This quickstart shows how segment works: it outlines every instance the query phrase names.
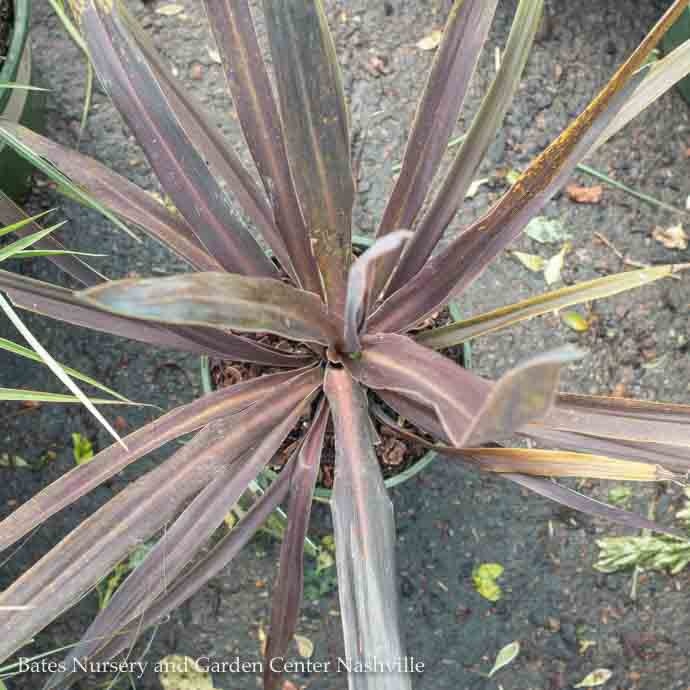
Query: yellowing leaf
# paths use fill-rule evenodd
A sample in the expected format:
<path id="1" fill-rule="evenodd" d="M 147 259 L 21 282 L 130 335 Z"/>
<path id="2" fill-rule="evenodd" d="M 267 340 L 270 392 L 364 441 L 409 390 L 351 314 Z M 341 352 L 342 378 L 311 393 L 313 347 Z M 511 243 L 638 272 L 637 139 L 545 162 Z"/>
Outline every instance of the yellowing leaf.
<path id="1" fill-rule="evenodd" d="M 160 15 L 167 16 L 176 16 L 184 11 L 184 7 L 180 5 L 173 3 L 167 3 L 156 8 L 155 13 Z"/>
<path id="2" fill-rule="evenodd" d="M 587 639 L 584 639 L 579 641 L 579 654 L 584 655 L 587 651 L 587 650 L 593 646 L 596 646 L 596 641 Z"/>
<path id="3" fill-rule="evenodd" d="M 471 199 L 475 197 L 481 187 L 489 182 L 489 178 L 481 178 L 473 181 L 470 185 L 466 193 L 465 198 Z"/>
<path id="4" fill-rule="evenodd" d="M 613 673 L 610 669 L 600 668 L 602 669 L 597 669 L 588 675 L 579 683 L 574 686 L 574 688 L 586 688 L 602 686 L 612 677 Z"/>
<path id="5" fill-rule="evenodd" d="M 682 225 L 679 224 L 665 229 L 658 227 L 654 228 L 652 235 L 655 240 L 661 243 L 665 247 L 669 249 L 678 249 L 683 250 L 687 248 L 688 244 L 688 237 L 684 230 Z"/>
<path id="6" fill-rule="evenodd" d="M 155 668 L 158 672 L 159 681 L 164 690 L 215 690 L 209 673 L 203 671 L 194 659 L 181 655 L 168 655 L 156 663 Z"/>
<path id="7" fill-rule="evenodd" d="M 556 243 L 569 239 L 573 236 L 568 232 L 563 224 L 560 220 L 552 220 L 542 216 L 538 216 L 531 220 L 526 227 L 525 232 L 532 239 L 540 243 Z"/>
<path id="8" fill-rule="evenodd" d="M 480 595 L 492 602 L 498 601 L 502 595 L 502 590 L 496 581 L 502 574 L 504 570 L 503 565 L 496 563 L 487 563 L 481 565 L 474 569 L 472 577 L 475 588 Z"/>
<path id="9" fill-rule="evenodd" d="M 314 652 L 314 645 L 312 641 L 305 636 L 295 634 L 294 637 L 300 656 L 307 659 L 312 657 Z"/>
<path id="10" fill-rule="evenodd" d="M 561 312 L 561 319 L 564 324 L 572 330 L 578 332 L 584 332 L 588 330 L 590 325 L 587 319 L 577 311 L 571 310 Z"/>
<path id="11" fill-rule="evenodd" d="M 520 645 L 518 641 L 514 641 L 501 649 L 496 658 L 494 665 L 488 675 L 489 679 L 498 671 L 511 663 L 520 654 Z"/>
<path id="12" fill-rule="evenodd" d="M 549 259 L 544 266 L 544 277 L 548 286 L 552 285 L 561 280 L 561 273 L 565 260 L 565 256 L 570 249 L 570 245 L 566 243 L 559 253 Z"/>
<path id="13" fill-rule="evenodd" d="M 440 30 L 434 30 L 428 35 L 419 41 L 416 45 L 420 50 L 427 51 L 435 50 L 439 45 L 442 39 L 443 32 Z"/>
<path id="14" fill-rule="evenodd" d="M 546 263 L 544 259 L 537 255 L 525 253 L 517 251 L 514 251 L 510 253 L 527 268 L 531 271 L 536 272 L 541 272 L 544 268 Z"/>

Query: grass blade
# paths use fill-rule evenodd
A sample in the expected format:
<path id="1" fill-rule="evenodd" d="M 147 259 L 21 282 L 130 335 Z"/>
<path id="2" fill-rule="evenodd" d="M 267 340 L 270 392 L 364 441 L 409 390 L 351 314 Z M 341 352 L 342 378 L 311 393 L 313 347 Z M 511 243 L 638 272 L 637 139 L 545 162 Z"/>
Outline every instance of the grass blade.
<path id="1" fill-rule="evenodd" d="M 80 397 L 64 394 L 59 394 L 48 392 L 21 389 L 5 388 L 0 388 L 0 401 L 5 402 L 35 402 L 65 404 L 84 404 Z M 89 398 L 90 403 L 94 405 L 137 405 L 138 403 L 126 400 L 118 399 L 97 399 Z"/>
<path id="2" fill-rule="evenodd" d="M 672 275 L 678 269 L 670 264 L 642 269 L 625 272 L 588 281 L 533 297 L 514 304 L 442 327 L 423 332 L 415 336 L 416 341 L 430 348 L 441 349 L 457 345 L 466 341 L 550 312 L 579 304 L 605 298 L 652 283 Z"/>
<path id="3" fill-rule="evenodd" d="M 64 225 L 67 221 L 63 221 L 48 228 L 36 232 L 26 236 L 4 247 L 0 248 L 0 263 L 11 258 L 28 247 L 37 242 Z"/>
<path id="4" fill-rule="evenodd" d="M 60 170 L 60 176 L 67 176 L 72 184 L 83 190 L 117 216 L 137 226 L 198 270 L 220 270 L 221 266 L 203 247 L 187 223 L 181 218 L 175 216 L 147 192 L 97 161 L 60 145 L 18 124 L 3 122 L 1 127 L 23 144 L 53 170 Z"/>
<path id="5" fill-rule="evenodd" d="M 0 190 L 0 224 L 9 224 L 15 226 L 14 233 L 20 237 L 26 236 L 26 234 L 40 230 L 41 226 L 36 221 L 37 217 L 29 218 L 25 212 Z M 79 258 L 67 255 L 56 255 L 51 258 L 52 263 L 72 277 L 84 286 L 91 286 L 103 281 L 105 277 Z M 35 245 L 37 249 L 54 250 L 64 250 L 65 248 L 61 243 L 49 236 Z M 17 228 L 17 223 L 22 223 L 21 227 Z M 6 234 L 1 229 L 0 234 Z"/>
<path id="6" fill-rule="evenodd" d="M 46 365 L 53 373 L 87 409 L 115 440 L 124 445 L 119 435 L 115 430 L 89 399 L 72 380 L 64 370 L 43 347 L 24 324 L 4 296 L 0 293 L 0 307 L 9 319 L 28 343 L 42 359 Z"/>
<path id="7" fill-rule="evenodd" d="M 123 402 L 130 404 L 137 404 L 94 379 L 74 369 L 58 363 L 68 375 L 75 379 L 92 386 L 110 395 Z M 0 349 L 29 360 L 45 364 L 42 358 L 34 351 L 4 338 L 0 338 Z"/>

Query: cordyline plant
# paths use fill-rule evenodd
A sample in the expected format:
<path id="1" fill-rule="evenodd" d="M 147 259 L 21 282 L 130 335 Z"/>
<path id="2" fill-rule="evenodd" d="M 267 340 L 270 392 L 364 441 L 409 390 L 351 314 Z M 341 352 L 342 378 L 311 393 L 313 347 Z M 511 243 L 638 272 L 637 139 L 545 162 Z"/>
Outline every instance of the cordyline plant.
<path id="1" fill-rule="evenodd" d="M 419 439 L 443 456 L 495 473 L 560 503 L 637 528 L 656 528 L 650 521 L 583 496 L 547 478 L 576 476 L 647 481 L 666 480 L 689 469 L 690 407 L 557 393 L 559 369 L 579 354 L 568 348 L 533 358 L 493 383 L 463 368 L 437 350 L 568 305 L 603 297 L 671 275 L 674 267 L 661 266 L 593 280 L 450 325 L 417 333 L 415 327 L 463 293 L 566 182 L 575 165 L 690 70 L 689 44 L 650 66 L 646 58 L 688 2 L 676 1 L 585 111 L 541 154 L 488 212 L 435 253 L 516 91 L 542 11 L 542 0 L 521 0 L 497 74 L 438 192 L 430 192 L 491 24 L 498 0 L 462 0 L 453 7 L 412 127 L 401 170 L 371 249 L 353 260 L 351 219 L 355 190 L 351 165 L 348 115 L 332 39 L 321 0 L 263 0 L 277 96 L 260 51 L 248 0 L 204 0 L 237 113 L 261 181 L 262 190 L 164 64 L 119 0 L 71 0 L 71 7 L 104 87 L 136 137 L 178 214 L 170 212 L 143 190 L 98 163 L 9 122 L 0 123 L 2 137 L 83 202 L 156 238 L 188 263 L 194 271 L 165 278 L 106 281 L 78 257 L 54 256 L 55 262 L 87 288 L 77 292 L 0 271 L 0 285 L 16 306 L 80 325 L 162 346 L 265 365 L 280 371 L 216 391 L 164 415 L 60 478 L 0 523 L 0 548 L 10 547 L 37 526 L 144 455 L 192 431 L 195 437 L 92 515 L 0 595 L 0 658 L 7 658 L 88 591 L 138 544 L 167 529 L 143 562 L 129 576 L 69 655 L 67 670 L 50 677 L 47 688 L 66 688 L 79 676 L 70 660 L 104 661 L 130 648 L 141 632 L 160 621 L 227 565 L 272 511 L 287 499 L 288 513 L 266 655 L 282 657 L 295 630 L 302 591 L 304 542 L 327 426 L 334 426 L 337 459 L 332 504 L 346 653 L 351 661 L 394 662 L 403 655 L 396 608 L 393 513 L 376 458 L 373 416 L 400 434 L 427 433 Z M 203 550 L 230 509 L 305 415 L 310 421 L 292 458 L 239 524 L 208 551 Z M 351 687 L 410 687 L 405 673 L 350 675 Z M 496 445 L 515 432 L 562 450 L 506 448 Z M 290 352 L 251 337 L 268 333 L 296 343 Z M 265 253 L 230 199 L 238 204 L 271 250 Z M 403 428 L 375 404 L 378 398 L 410 424 Z M 265 687 L 274 688 L 280 677 L 266 665 Z"/>

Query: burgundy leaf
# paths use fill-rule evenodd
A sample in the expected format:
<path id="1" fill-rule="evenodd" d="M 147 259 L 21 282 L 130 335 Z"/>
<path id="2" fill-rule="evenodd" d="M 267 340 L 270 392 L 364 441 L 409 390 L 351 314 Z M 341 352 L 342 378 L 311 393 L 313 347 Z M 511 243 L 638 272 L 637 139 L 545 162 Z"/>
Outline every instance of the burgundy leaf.
<path id="1" fill-rule="evenodd" d="M 72 291 L 39 281 L 0 270 L 0 289 L 5 290 L 15 305 L 21 308 L 69 323 L 163 347 L 236 360 L 253 362 L 269 366 L 288 367 L 303 366 L 313 358 L 300 354 L 296 355 L 287 354 L 226 331 L 219 331 L 201 327 L 167 326 L 132 319 L 107 313 L 76 298 Z"/>
<path id="2" fill-rule="evenodd" d="M 147 58 L 150 66 L 187 135 L 214 174 L 220 177 L 224 190 L 232 195 L 256 226 L 287 272 L 293 272 L 283 239 L 278 233 L 271 208 L 265 196 L 224 136 L 220 129 L 210 121 L 208 116 L 183 83 L 172 75 L 148 35 L 141 27 L 125 5 L 120 4 L 120 15 L 138 46 Z"/>
<path id="3" fill-rule="evenodd" d="M 127 19 L 122 13 L 120 3 L 86 0 L 77 4 L 79 19 L 97 73 L 118 110 L 136 137 L 165 190 L 206 249 L 226 270 L 236 273 L 269 276 L 275 275 L 275 268 L 246 228 L 238 214 L 232 210 L 221 184 L 192 143 L 147 57 L 129 29 Z"/>
<path id="4" fill-rule="evenodd" d="M 519 236 L 527 224 L 566 183 L 575 168 L 644 77 L 640 71 L 619 91 L 612 93 L 602 109 L 592 112 L 588 108 L 581 118 L 587 116 L 587 120 L 577 120 L 548 148 L 535 160 L 505 195 L 482 217 L 465 230 L 441 252 L 429 260 L 421 271 L 384 302 L 372 316 L 368 325 L 370 331 L 387 332 L 408 329 L 442 307 L 452 298 L 463 292 L 509 244 Z"/>
<path id="5" fill-rule="evenodd" d="M 445 177 L 442 186 L 418 227 L 410 246 L 397 269 L 387 289 L 388 295 L 401 287 L 417 273 L 431 255 L 457 211 L 461 206 L 483 159 L 501 126 L 504 117 L 521 82 L 521 76 L 542 17 L 544 0 L 520 0 L 506 46 L 501 56 L 500 68 L 457 152 L 452 165 Z"/>
<path id="6" fill-rule="evenodd" d="M 285 658 L 289 643 L 296 629 L 302 597 L 304 573 L 304 543 L 307 536 L 314 490 L 318 476 L 326 429 L 331 411 L 323 399 L 306 435 L 291 476 L 287 527 L 282 540 L 279 572 L 273 597 L 270 628 L 266 645 L 264 673 L 264 690 L 271 690 L 276 687 L 281 675 L 271 669 L 270 659 Z"/>
<path id="7" fill-rule="evenodd" d="M 408 140 L 400 173 L 389 201 L 377 234 L 381 236 L 400 228 L 412 227 L 437 171 L 458 118 L 480 55 L 486 41 L 498 0 L 460 0 L 455 2 L 447 22 L 425 89 L 418 107 L 412 131 Z"/>
<path id="8" fill-rule="evenodd" d="M 352 663 L 361 663 L 374 656 L 380 663 L 392 665 L 405 658 L 399 620 L 395 560 L 396 537 L 393 506 L 388 496 L 374 449 L 366 394 L 345 369 L 330 368 L 326 373 L 324 388 L 333 412 L 336 453 L 336 472 L 331 505 L 333 514 L 340 601 L 346 655 Z M 411 688 L 410 674 L 393 671 L 375 675 L 377 687 L 383 690 L 405 690 Z"/>
<path id="9" fill-rule="evenodd" d="M 15 123 L 2 120 L 1 126 L 29 148 L 37 155 L 48 161 L 100 203 L 121 218 L 136 225 L 160 242 L 197 270 L 222 270 L 220 264 L 208 254 L 183 218 L 177 218 L 147 192 L 95 160 L 64 147 Z"/>
<path id="10" fill-rule="evenodd" d="M 240 124 L 268 195 L 273 202 L 275 219 L 302 287 L 320 295 L 321 287 L 319 273 L 311 247 L 309 236 L 296 196 L 282 133 L 280 118 L 273 96 L 270 82 L 260 50 L 253 21 L 247 0 L 204 0 L 205 7 L 221 58 Z"/>
<path id="11" fill-rule="evenodd" d="M 320 384 L 306 381 L 301 385 L 280 386 L 248 409 L 229 418 L 213 421 L 171 458 L 126 488 L 78 527 L 0 595 L 0 607 L 16 608 L 0 622 L 0 659 L 5 659 L 69 606 L 73 604 L 91 588 L 129 552 L 150 537 L 172 519 L 181 505 L 205 486 L 221 471 L 260 440 L 305 399 L 317 391 Z"/>
<path id="12" fill-rule="evenodd" d="M 340 343 L 342 329 L 341 320 L 328 312 L 323 300 L 314 293 L 299 289 L 277 280 L 222 273 L 191 273 L 164 278 L 142 279 L 128 279 L 108 282 L 78 293 L 78 298 L 101 309 L 132 318 L 178 325 L 211 327 L 258 333 L 267 332 L 300 342 L 313 342 L 327 345 Z"/>
<path id="13" fill-rule="evenodd" d="M 375 283 L 376 277 L 383 268 L 384 260 L 392 254 L 397 254 L 413 234 L 408 231 L 401 230 L 390 234 L 376 241 L 351 267 L 348 279 L 347 293 L 345 309 L 345 343 L 346 351 L 352 353 L 361 351 L 359 332 L 369 312 L 375 298 Z"/>
<path id="14" fill-rule="evenodd" d="M 546 479 L 518 474 L 504 474 L 503 477 L 542 496 L 574 510 L 585 513 L 594 517 L 601 518 L 634 529 L 645 529 L 655 532 L 667 534 L 671 536 L 687 539 L 687 535 L 677 530 L 659 524 L 641 516 L 604 503 Z"/>
<path id="15" fill-rule="evenodd" d="M 354 189 L 350 159 L 350 145 L 347 110 L 334 46 L 321 0 L 263 0 L 267 29 L 279 97 L 284 137 L 293 179 L 320 272 L 329 306 L 333 312 L 342 315 L 345 299 L 346 274 L 351 258 L 351 225 Z"/>
<path id="16" fill-rule="evenodd" d="M 554 408 L 539 424 L 549 428 L 616 440 L 646 444 L 650 443 L 663 444 L 690 449 L 690 406 L 613 397 L 587 396 L 568 394 L 560 394 Z"/>
<path id="17" fill-rule="evenodd" d="M 310 398 L 305 398 L 282 420 L 277 420 L 258 445 L 221 470 L 199 494 L 165 532 L 143 561 L 126 579 L 114 594 L 107 607 L 101 611 L 89 627 L 81 641 L 65 658 L 64 666 L 71 669 L 75 660 L 79 659 L 85 664 L 126 625 L 135 621 L 155 599 L 164 594 L 168 583 L 178 577 L 184 568 L 204 547 L 209 539 L 258 474 L 273 457 L 306 408 Z"/>
<path id="18" fill-rule="evenodd" d="M 291 475 L 295 462 L 294 455 L 288 464 L 273 482 L 264 495 L 260 497 L 231 532 L 218 542 L 215 547 L 175 581 L 171 583 L 167 590 L 146 609 L 135 623 L 126 627 L 94 656 L 93 662 L 112 659 L 121 652 L 131 648 L 144 630 L 163 621 L 170 613 L 194 595 L 210 580 L 219 574 L 249 541 L 260 527 L 287 496 Z M 83 674 L 79 672 L 73 672 L 54 681 L 50 679 L 46 690 L 54 690 L 67 687 Z"/>
<path id="19" fill-rule="evenodd" d="M 117 474 L 133 462 L 169 442 L 186 434 L 197 430 L 215 420 L 229 417 L 243 411 L 268 394 L 286 384 L 300 386 L 317 381 L 320 374 L 315 368 L 304 372 L 297 371 L 261 377 L 213 392 L 193 402 L 175 409 L 124 438 L 126 450 L 119 444 L 114 444 L 99 453 L 89 462 L 73 468 L 17 509 L 0 523 L 0 551 L 16 542 L 50 517 Z"/>

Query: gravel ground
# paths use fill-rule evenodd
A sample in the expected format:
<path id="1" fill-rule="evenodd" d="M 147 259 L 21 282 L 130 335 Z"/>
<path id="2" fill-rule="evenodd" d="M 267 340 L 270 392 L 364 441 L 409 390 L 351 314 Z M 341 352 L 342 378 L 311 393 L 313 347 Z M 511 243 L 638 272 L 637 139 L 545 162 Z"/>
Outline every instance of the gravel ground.
<path id="1" fill-rule="evenodd" d="M 572 687 L 597 667 L 614 671 L 606 687 L 622 690 L 686 689 L 690 684 L 687 633 L 690 610 L 688 574 L 642 576 L 637 601 L 629 599 L 631 574 L 602 575 L 593 570 L 597 537 L 617 530 L 563 510 L 506 483 L 439 460 L 427 473 L 394 493 L 399 529 L 399 583 L 408 651 L 426 667 L 415 679 L 416 690 L 458 689 L 553 690 Z M 430 0 L 332 0 L 327 3 L 345 72 L 359 170 L 359 195 L 355 217 L 358 231 L 373 232 L 384 205 L 432 55 L 416 48 L 417 41 L 442 26 L 449 3 Z M 620 0 L 547 1 L 549 15 L 530 60 L 515 103 L 481 173 L 490 179 L 459 216 L 458 228 L 487 207 L 504 190 L 499 171 L 525 166 L 584 105 L 637 43 L 667 3 Z M 480 374 L 496 376 L 526 356 L 562 342 L 575 342 L 590 350 L 588 359 L 566 371 L 565 388 L 586 393 L 612 393 L 682 402 L 688 401 L 687 314 L 689 281 L 680 279 L 594 305 L 590 330 L 578 335 L 550 316 L 474 343 L 474 362 Z M 240 559 L 162 626 L 146 657 L 152 662 L 171 653 L 222 660 L 258 658 L 260 627 L 266 624 L 277 550 L 275 543 L 260 536 Z M 200 394 L 196 359 L 28 317 L 27 321 L 55 357 L 93 375 L 132 398 L 167 408 Z M 652 238 L 653 228 L 671 226 L 680 219 L 607 187 L 599 204 L 578 205 L 562 194 L 547 206 L 545 216 L 561 220 L 574 236 L 563 273 L 565 283 L 606 275 L 624 267 L 615 252 L 594 237 L 598 232 L 630 260 L 653 263 L 688 261 L 688 251 L 667 249 Z M 682 208 L 690 191 L 688 176 L 690 136 L 687 105 L 670 93 L 596 154 L 590 164 L 625 183 Z M 2 405 L 2 451 L 38 463 L 50 450 L 56 457 L 36 471 L 0 468 L 0 513 L 4 515 L 72 465 L 70 434 L 79 431 L 102 448 L 108 440 L 86 413 L 76 407 L 27 409 Z M 206 49 L 210 42 L 204 17 L 193 0 L 178 0 L 188 11 L 173 17 L 156 14 L 157 2 L 131 4 L 190 90 L 199 96 L 229 135 L 239 142 L 238 125 L 224 92 L 222 74 Z M 46 3 L 35 3 L 34 39 L 36 61 L 50 89 L 49 134 L 59 141 L 76 146 L 84 70 L 79 54 L 59 28 Z M 60 200 L 60 215 L 70 221 L 60 237 L 72 247 L 108 254 L 97 264 L 110 276 L 159 274 L 180 269 L 167 253 L 149 241 L 137 244 L 90 212 Z M 98 91 L 81 148 L 147 188 L 156 188 L 146 162 L 104 96 Z M 0 570 L 0 586 L 7 584 L 76 523 L 158 458 L 154 457 L 125 472 L 44 527 Z M 543 291 L 544 282 L 506 254 L 473 286 L 462 306 L 474 314 Z M 306 604 L 300 631 L 315 643 L 315 661 L 336 657 L 341 647 L 336 594 Z M 494 48 L 504 44 L 516 2 L 501 0 L 489 43 L 457 132 L 464 130 L 494 72 Z M 75 641 L 97 608 L 93 595 L 36 638 L 32 654 Z M 57 389 L 46 372 L 0 353 L 2 385 Z M 503 597 L 496 605 L 481 598 L 472 587 L 472 568 L 484 562 L 501 562 Z M 485 676 L 499 648 L 516 639 L 523 647 L 516 662 L 489 681 Z M 343 674 L 311 674 L 291 678 L 301 688 L 336 690 L 347 687 Z M 113 411 L 121 428 L 135 429 L 158 413 L 152 407 Z M 215 686 L 221 690 L 257 688 L 256 674 L 216 674 Z M 682 503 L 678 487 L 660 490 L 657 516 L 669 519 Z M 54 193 L 40 181 L 28 205 L 34 212 L 58 205 Z M 65 281 L 49 265 L 37 262 L 17 269 L 44 279 Z M 524 238 L 514 248 L 548 257 L 561 249 Z M 40 687 L 44 674 L 28 674 L 10 684 L 11 689 Z M 633 507 L 645 513 L 652 491 L 636 488 Z M 328 531 L 328 514 L 320 508 L 313 519 L 315 532 Z M 609 484 L 589 481 L 585 487 L 592 495 L 606 497 Z M 160 687 L 150 670 L 135 686 L 147 690 Z M 14 337 L 9 324 L 0 320 L 0 335 Z M 96 689 L 102 677 L 81 686 Z M 593 183 L 577 174 L 577 184 Z M 582 650 L 582 639 L 596 643 Z"/>

